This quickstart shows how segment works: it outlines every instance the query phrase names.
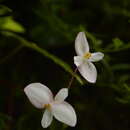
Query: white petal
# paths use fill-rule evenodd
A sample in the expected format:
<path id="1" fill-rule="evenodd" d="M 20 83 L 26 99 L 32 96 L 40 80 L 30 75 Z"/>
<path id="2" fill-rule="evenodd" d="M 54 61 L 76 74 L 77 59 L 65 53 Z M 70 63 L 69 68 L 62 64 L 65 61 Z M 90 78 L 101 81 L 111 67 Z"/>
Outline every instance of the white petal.
<path id="1" fill-rule="evenodd" d="M 74 63 L 77 67 L 81 65 L 82 63 L 83 65 L 84 60 L 82 56 L 74 56 Z"/>
<path id="2" fill-rule="evenodd" d="M 55 101 L 61 102 L 65 100 L 67 98 L 68 94 L 68 88 L 62 88 L 57 94 L 55 97 Z"/>
<path id="3" fill-rule="evenodd" d="M 87 61 L 85 62 L 80 66 L 79 65 L 78 69 L 80 73 L 88 82 L 95 83 L 96 81 L 97 75 L 97 71 L 93 63 Z"/>
<path id="4" fill-rule="evenodd" d="M 79 32 L 76 38 L 75 43 L 75 48 L 77 55 L 82 56 L 86 53 L 89 52 L 89 46 L 84 32 Z"/>
<path id="5" fill-rule="evenodd" d="M 104 54 L 100 52 L 95 52 L 97 53 L 92 53 L 91 56 L 88 60 L 92 62 L 96 62 L 100 60 L 104 57 Z"/>
<path id="6" fill-rule="evenodd" d="M 53 96 L 49 88 L 48 88 L 44 85 L 40 83 L 33 83 L 31 84 L 30 84 L 26 87 L 25 87 L 24 91 L 27 96 L 32 104 L 36 107 L 39 108 L 43 108 L 45 103 L 46 104 L 47 104 L 53 100 Z"/>
<path id="7" fill-rule="evenodd" d="M 56 104 L 52 105 L 52 112 L 55 118 L 60 121 L 70 126 L 74 127 L 76 125 L 77 121 L 76 113 L 75 112 L 72 106 L 66 102 L 61 103 L 63 104 Z"/>
<path id="8" fill-rule="evenodd" d="M 47 128 L 51 123 L 53 119 L 53 117 L 52 113 L 48 110 L 46 109 L 43 115 L 43 117 L 41 123 L 41 124 L 43 128 Z"/>

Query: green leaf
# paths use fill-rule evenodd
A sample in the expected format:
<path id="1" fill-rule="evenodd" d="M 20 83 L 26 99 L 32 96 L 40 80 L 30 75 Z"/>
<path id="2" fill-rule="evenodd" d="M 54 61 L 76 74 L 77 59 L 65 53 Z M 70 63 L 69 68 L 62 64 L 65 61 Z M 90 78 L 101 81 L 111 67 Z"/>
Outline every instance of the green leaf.
<path id="1" fill-rule="evenodd" d="M 6 17 L 2 17 L 0 20 L 0 28 L 4 30 L 9 30 L 10 31 L 22 33 L 26 31 L 25 30 L 23 26 L 17 22 L 10 16 Z"/>
<path id="2" fill-rule="evenodd" d="M 120 48 L 123 44 L 123 43 L 119 38 L 115 38 L 114 40 L 113 38 L 113 42 L 115 49 L 116 49 Z"/>

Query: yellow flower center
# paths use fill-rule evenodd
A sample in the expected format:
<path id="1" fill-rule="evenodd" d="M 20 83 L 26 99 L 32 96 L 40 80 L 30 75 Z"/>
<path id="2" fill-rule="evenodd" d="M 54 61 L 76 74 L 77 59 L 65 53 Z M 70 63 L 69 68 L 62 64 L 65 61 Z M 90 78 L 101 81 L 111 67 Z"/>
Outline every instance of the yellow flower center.
<path id="1" fill-rule="evenodd" d="M 50 104 L 46 104 L 43 106 L 47 109 L 51 109 L 51 105 Z"/>
<path id="2" fill-rule="evenodd" d="M 84 58 L 90 59 L 89 58 L 91 57 L 91 53 L 90 52 L 86 52 L 88 53 L 85 53 Z"/>

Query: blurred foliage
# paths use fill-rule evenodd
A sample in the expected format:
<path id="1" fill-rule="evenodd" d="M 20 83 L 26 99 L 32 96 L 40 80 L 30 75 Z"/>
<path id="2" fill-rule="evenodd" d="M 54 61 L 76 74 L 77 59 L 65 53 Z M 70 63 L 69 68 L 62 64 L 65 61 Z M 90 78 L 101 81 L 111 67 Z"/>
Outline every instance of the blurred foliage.
<path id="1" fill-rule="evenodd" d="M 19 24 L 12 19 L 13 18 L 9 16 L 7 17 L 1 18 L 0 21 L 0 28 L 4 30 L 7 30 L 17 32 L 24 32 L 24 28 Z"/>
<path id="2" fill-rule="evenodd" d="M 77 79 L 73 83 L 68 100 L 75 107 L 78 117 L 78 122 L 75 128 L 68 127 L 65 125 L 54 120 L 52 124 L 48 129 L 51 130 L 56 130 L 58 129 L 63 130 L 67 129 L 84 130 L 129 130 L 130 126 L 130 62 L 129 58 L 130 50 L 130 28 L 129 30 L 130 22 L 130 0 L 93 0 L 89 1 L 81 0 L 12 0 L 14 1 L 6 0 L 0 0 L 0 90 L 0 130 L 42 130 L 41 124 L 40 124 L 43 112 L 36 109 L 32 106 L 24 94 L 23 88 L 30 83 L 35 82 L 40 82 L 46 84 L 55 94 L 60 88 L 67 87 L 68 84 L 72 75 Z M 74 45 L 75 37 L 79 31 L 85 31 L 89 42 L 91 51 L 102 51 L 105 55 L 103 61 L 96 63 L 96 65 L 98 72 L 98 78 L 96 84 L 92 84 L 88 83 L 77 74 L 76 76 L 72 71 L 76 68 L 73 64 L 73 57 L 75 55 Z"/>

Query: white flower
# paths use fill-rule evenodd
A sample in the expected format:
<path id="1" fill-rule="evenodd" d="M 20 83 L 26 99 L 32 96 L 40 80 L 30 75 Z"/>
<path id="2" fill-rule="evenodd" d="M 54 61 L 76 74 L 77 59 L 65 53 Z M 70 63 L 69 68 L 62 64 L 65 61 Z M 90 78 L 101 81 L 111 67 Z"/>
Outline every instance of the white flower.
<path id="1" fill-rule="evenodd" d="M 101 60 L 104 56 L 104 54 L 100 52 L 90 53 L 89 50 L 89 46 L 84 32 L 79 32 L 76 38 L 75 43 L 75 49 L 78 56 L 74 56 L 74 64 L 77 66 L 80 73 L 86 80 L 92 83 L 95 83 L 96 81 L 97 75 L 97 71 L 93 63 L 91 62 L 95 62 Z"/>
<path id="2" fill-rule="evenodd" d="M 51 123 L 53 119 L 53 116 L 58 120 L 70 126 L 74 127 L 76 125 L 77 119 L 76 114 L 72 106 L 63 100 L 65 100 L 67 98 L 68 94 L 68 90 L 67 88 L 63 88 L 59 91 L 55 97 L 54 99 L 53 96 L 53 95 L 49 88 L 44 85 L 40 83 L 33 83 L 31 84 L 30 84 L 26 87 L 25 87 L 24 91 L 27 96 L 32 104 L 36 107 L 40 109 L 46 108 L 45 109 L 45 113 L 44 111 L 43 117 L 41 123 L 41 124 L 43 128 L 47 128 Z"/>

